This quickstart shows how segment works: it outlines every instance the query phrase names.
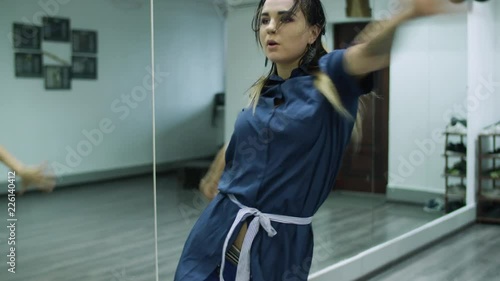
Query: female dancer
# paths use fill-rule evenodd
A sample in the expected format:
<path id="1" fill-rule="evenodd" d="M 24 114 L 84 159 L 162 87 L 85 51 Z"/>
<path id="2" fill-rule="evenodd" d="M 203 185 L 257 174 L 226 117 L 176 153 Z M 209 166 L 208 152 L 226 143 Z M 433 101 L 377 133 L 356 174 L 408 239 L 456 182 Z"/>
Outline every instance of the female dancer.
<path id="1" fill-rule="evenodd" d="M 340 166 L 343 153 L 351 138 L 359 138 L 358 104 L 360 96 L 371 91 L 371 87 L 362 87 L 363 76 L 388 66 L 394 34 L 399 25 L 411 19 L 445 12 L 450 0 L 409 0 L 399 14 L 381 24 L 371 24 L 352 47 L 327 53 L 320 38 L 325 32 L 326 19 L 320 0 L 261 0 L 256 11 L 253 23 L 256 38 L 272 65 L 269 75 L 258 80 L 250 91 L 250 105 L 239 114 L 230 142 L 219 154 L 211 170 L 200 186 L 206 195 L 214 198 L 194 226 L 186 242 L 175 276 L 176 281 L 237 280 L 270 281 L 285 280 L 307 280 L 313 253 L 312 217 L 330 193 Z"/>

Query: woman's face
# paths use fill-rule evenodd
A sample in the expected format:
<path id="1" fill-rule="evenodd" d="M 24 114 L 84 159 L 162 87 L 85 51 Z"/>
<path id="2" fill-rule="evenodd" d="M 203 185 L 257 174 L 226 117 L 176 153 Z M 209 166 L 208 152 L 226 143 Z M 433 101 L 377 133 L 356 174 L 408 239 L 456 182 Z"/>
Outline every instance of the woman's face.
<path id="1" fill-rule="evenodd" d="M 318 28 L 311 27 L 307 22 L 305 17 L 300 8 L 293 14 L 288 13 L 294 4 L 294 0 L 267 0 L 263 5 L 260 22 L 260 29 L 259 33 L 261 44 L 266 55 L 270 60 L 277 64 L 290 64 L 297 63 L 304 54 L 307 44 L 312 44 L 315 40 L 319 32 Z"/>

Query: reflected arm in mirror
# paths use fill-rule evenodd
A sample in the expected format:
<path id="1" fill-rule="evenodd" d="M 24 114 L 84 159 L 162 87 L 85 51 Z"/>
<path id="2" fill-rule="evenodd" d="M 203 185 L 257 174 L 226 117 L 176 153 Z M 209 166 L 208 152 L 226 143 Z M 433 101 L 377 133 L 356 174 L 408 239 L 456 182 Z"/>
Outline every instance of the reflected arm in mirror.
<path id="1" fill-rule="evenodd" d="M 425 17 L 441 14 L 461 13 L 465 13 L 467 8 L 466 4 L 458 5 L 453 3 L 449 0 L 400 0 L 400 13 L 390 19 L 382 21 L 377 21 L 370 24 L 362 31 L 354 41 L 354 46 L 348 48 L 345 57 L 345 69 L 352 75 L 362 75 L 388 67 L 390 63 L 390 55 L 396 31 L 399 26 L 410 20 Z"/>
<path id="2" fill-rule="evenodd" d="M 218 152 L 209 169 L 205 176 L 200 180 L 199 187 L 200 191 L 204 194 L 204 196 L 211 200 L 218 194 L 218 184 L 224 170 L 225 166 L 225 159 L 226 145 L 224 145 Z"/>
<path id="3" fill-rule="evenodd" d="M 26 166 L 17 159 L 11 154 L 2 146 L 0 144 L 0 161 L 4 164 L 11 170 L 17 174 L 21 178 L 22 184 L 19 194 L 23 195 L 22 194 L 26 191 L 28 187 L 35 186 L 40 190 L 46 192 L 51 192 L 55 186 L 55 176 L 47 172 L 47 164 L 45 163 L 39 165 L 34 167 L 30 167 Z"/>

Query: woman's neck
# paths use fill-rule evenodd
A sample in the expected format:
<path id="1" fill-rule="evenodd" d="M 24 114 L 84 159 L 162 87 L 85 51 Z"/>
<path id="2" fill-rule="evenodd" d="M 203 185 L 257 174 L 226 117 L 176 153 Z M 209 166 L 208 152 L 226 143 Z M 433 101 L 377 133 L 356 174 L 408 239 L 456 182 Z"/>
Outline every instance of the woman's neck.
<path id="1" fill-rule="evenodd" d="M 286 79 L 290 78 L 292 71 L 298 67 L 298 61 L 295 61 L 295 62 L 288 64 L 276 64 L 276 71 L 277 75 L 286 80 Z"/>

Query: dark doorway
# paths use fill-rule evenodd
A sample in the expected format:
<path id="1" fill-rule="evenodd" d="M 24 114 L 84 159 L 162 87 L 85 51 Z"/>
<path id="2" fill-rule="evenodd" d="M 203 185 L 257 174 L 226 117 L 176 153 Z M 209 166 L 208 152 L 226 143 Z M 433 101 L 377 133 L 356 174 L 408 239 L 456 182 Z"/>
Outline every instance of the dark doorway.
<path id="1" fill-rule="evenodd" d="M 377 97 L 367 96 L 362 98 L 365 109 L 365 114 L 363 122 L 363 137 L 357 151 L 354 151 L 352 144 L 348 147 L 334 188 L 340 190 L 375 193 L 385 193 L 387 184 L 386 174 L 388 170 L 388 134 L 389 100 L 389 68 L 377 72 L 373 75 L 375 90 Z M 367 22 L 352 22 L 348 23 L 334 24 L 334 49 L 342 49 L 348 47 L 357 34 L 369 23 Z"/>

